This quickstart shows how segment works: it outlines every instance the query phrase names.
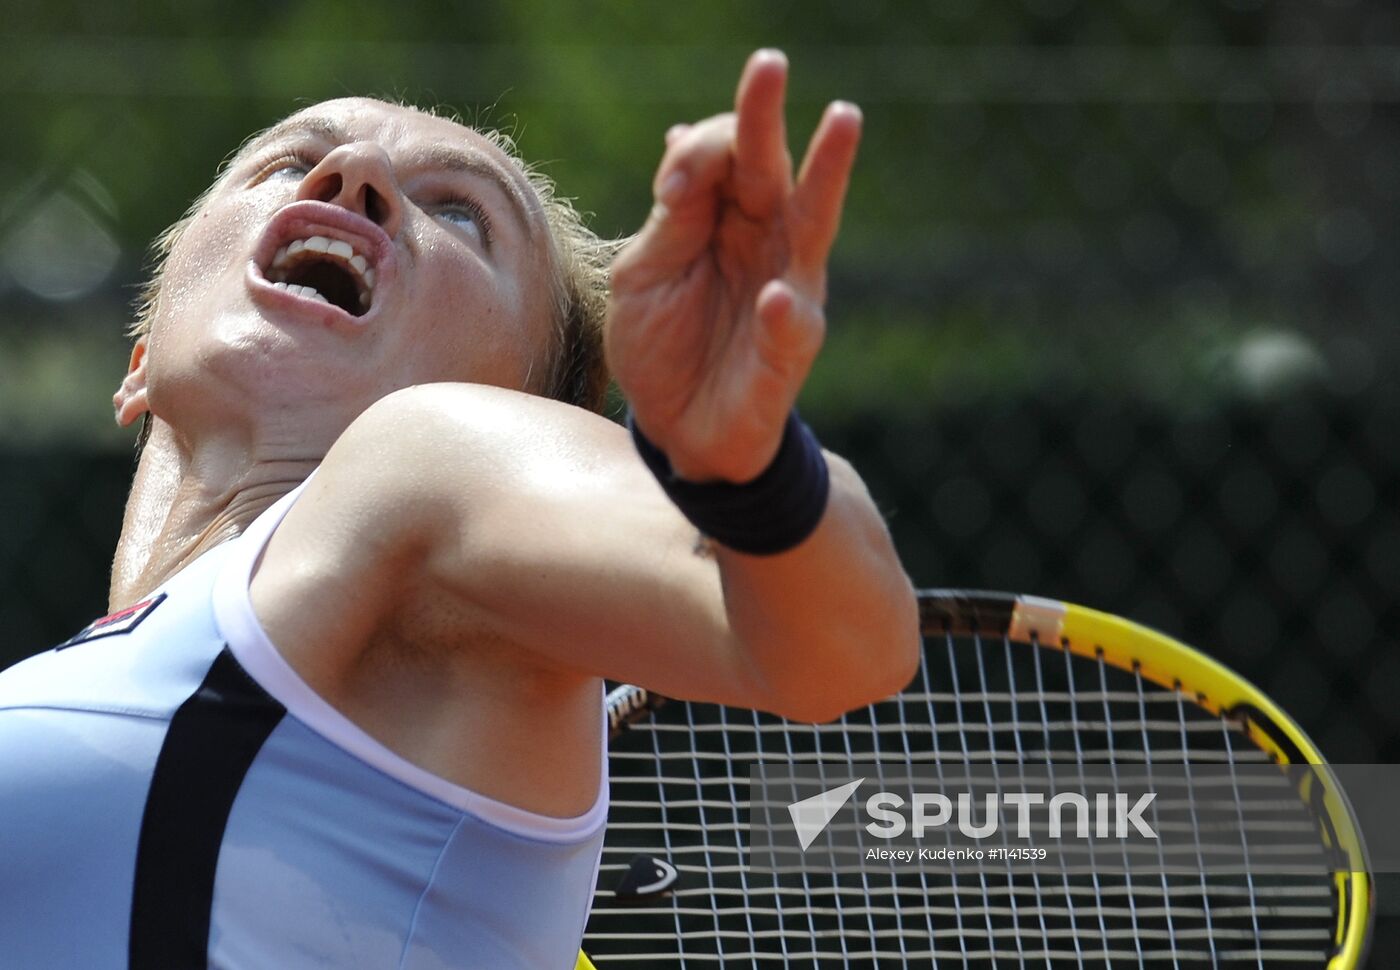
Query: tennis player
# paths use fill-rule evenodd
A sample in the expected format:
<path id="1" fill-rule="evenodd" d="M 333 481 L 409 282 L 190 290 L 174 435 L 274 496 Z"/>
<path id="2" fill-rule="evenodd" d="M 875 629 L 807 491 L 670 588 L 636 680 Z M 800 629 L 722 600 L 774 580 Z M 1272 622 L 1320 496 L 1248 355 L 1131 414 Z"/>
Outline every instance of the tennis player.
<path id="1" fill-rule="evenodd" d="M 414 109 L 354 97 L 311 106 L 252 140 L 170 235 L 115 407 L 121 424 L 145 420 L 147 431 L 113 567 L 110 616 L 0 678 L 0 963 L 26 970 L 236 968 L 559 968 L 573 967 L 596 875 L 607 800 L 601 679 L 630 681 L 670 694 L 824 720 L 902 688 L 917 662 L 916 602 L 877 511 L 850 465 L 821 450 L 792 407 L 823 338 L 825 270 L 859 136 L 860 114 L 847 103 L 828 106 L 795 177 L 784 140 L 785 58 L 762 50 L 746 64 L 733 112 L 669 131 L 647 224 L 616 258 L 494 138 Z M 598 416 L 607 362 L 630 407 L 630 432 Z"/>

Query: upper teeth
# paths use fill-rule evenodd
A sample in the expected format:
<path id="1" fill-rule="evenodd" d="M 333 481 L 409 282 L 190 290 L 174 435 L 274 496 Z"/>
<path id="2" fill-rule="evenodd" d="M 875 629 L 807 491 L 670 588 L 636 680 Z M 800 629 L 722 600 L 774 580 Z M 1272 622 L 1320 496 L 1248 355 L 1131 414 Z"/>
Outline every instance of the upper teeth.
<path id="1" fill-rule="evenodd" d="M 360 304 L 366 307 L 370 305 L 375 284 L 375 273 L 365 256 L 355 251 L 350 243 L 317 235 L 295 240 L 277 250 L 269 268 L 269 278 L 277 287 L 296 292 L 301 295 L 325 299 L 314 287 L 287 284 L 283 278 L 287 269 L 296 262 L 295 257 L 304 251 L 322 254 L 333 258 L 350 270 L 360 283 Z"/>

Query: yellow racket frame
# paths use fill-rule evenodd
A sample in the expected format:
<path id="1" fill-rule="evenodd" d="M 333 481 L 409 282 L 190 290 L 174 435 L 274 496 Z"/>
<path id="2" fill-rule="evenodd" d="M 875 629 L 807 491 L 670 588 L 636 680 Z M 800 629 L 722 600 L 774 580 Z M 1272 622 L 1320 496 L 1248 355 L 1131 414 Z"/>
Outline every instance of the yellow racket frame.
<path id="1" fill-rule="evenodd" d="M 1338 894 L 1338 923 L 1335 935 L 1336 952 L 1328 963 L 1328 970 L 1357 970 L 1362 966 L 1373 916 L 1374 900 L 1363 841 L 1347 801 L 1320 753 L 1304 731 L 1265 694 L 1234 671 L 1194 649 L 1155 630 L 1116 616 L 1061 601 L 1028 596 L 1017 596 L 1007 634 L 1017 642 L 1057 643 L 1072 653 L 1090 659 L 1101 658 L 1119 669 L 1138 670 L 1145 679 L 1168 689 L 1184 691 L 1203 709 L 1241 721 L 1254 742 L 1283 765 L 1303 763 L 1324 769 L 1307 775 L 1325 786 L 1322 799 L 1339 848 L 1348 858 L 1348 869 L 1334 873 Z"/>

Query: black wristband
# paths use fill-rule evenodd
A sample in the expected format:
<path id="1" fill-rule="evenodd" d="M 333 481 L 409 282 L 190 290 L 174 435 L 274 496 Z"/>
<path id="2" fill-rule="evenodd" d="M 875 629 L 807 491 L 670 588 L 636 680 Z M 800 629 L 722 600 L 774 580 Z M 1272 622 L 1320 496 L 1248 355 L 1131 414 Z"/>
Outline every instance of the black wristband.
<path id="1" fill-rule="evenodd" d="M 790 413 L 778 451 L 769 466 L 756 479 L 740 484 L 725 482 L 697 483 L 676 477 L 667 456 L 642 434 L 629 412 L 627 423 L 640 456 L 678 509 L 705 535 L 734 550 L 755 555 L 771 555 L 792 549 L 811 535 L 824 515 L 830 489 L 828 467 L 816 438 L 795 412 Z"/>

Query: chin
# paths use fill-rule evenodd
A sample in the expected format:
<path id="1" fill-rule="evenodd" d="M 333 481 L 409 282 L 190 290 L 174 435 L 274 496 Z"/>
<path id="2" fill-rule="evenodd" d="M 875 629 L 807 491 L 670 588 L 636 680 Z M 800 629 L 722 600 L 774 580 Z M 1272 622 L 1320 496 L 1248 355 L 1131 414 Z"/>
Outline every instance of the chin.
<path id="1" fill-rule="evenodd" d="M 280 327 L 254 312 L 225 313 L 215 318 L 206 330 L 195 339 L 152 340 L 150 393 L 153 409 L 162 414 L 170 407 L 179 412 L 200 411 L 234 420 L 250 411 L 265 413 L 299 407 L 325 411 L 329 405 L 353 418 L 384 392 L 378 389 L 371 362 L 361 353 L 355 355 L 299 330 Z"/>

